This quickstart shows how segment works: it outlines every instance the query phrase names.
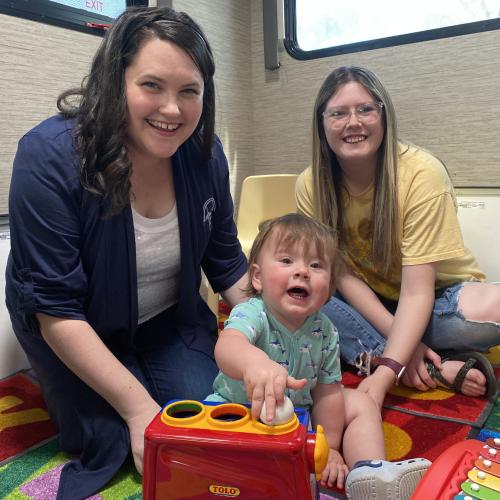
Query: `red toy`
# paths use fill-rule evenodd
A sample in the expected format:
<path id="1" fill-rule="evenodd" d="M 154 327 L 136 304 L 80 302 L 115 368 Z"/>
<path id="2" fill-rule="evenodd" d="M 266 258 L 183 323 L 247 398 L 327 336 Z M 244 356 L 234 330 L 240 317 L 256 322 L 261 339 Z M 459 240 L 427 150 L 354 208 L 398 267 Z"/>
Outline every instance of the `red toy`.
<path id="1" fill-rule="evenodd" d="M 169 403 L 146 429 L 145 438 L 143 487 L 143 499 L 189 500 L 215 499 L 219 497 L 253 500 L 270 498 L 281 500 L 299 499 L 303 500 L 316 498 L 316 482 L 310 473 L 320 474 L 326 464 L 328 453 L 327 439 L 319 425 L 316 434 L 308 431 L 309 416 L 306 410 L 296 409 L 293 419 L 284 425 L 268 426 L 251 418 L 250 410 L 244 405 L 202 403 L 195 401 L 183 400 Z"/>
<path id="2" fill-rule="evenodd" d="M 452 500 L 456 498 L 467 498 L 458 494 L 462 492 L 470 497 L 488 500 L 500 498 L 500 439 L 489 439 L 485 442 L 474 440 L 468 440 L 454 444 L 435 460 L 420 482 L 411 499 L 416 500 Z"/>

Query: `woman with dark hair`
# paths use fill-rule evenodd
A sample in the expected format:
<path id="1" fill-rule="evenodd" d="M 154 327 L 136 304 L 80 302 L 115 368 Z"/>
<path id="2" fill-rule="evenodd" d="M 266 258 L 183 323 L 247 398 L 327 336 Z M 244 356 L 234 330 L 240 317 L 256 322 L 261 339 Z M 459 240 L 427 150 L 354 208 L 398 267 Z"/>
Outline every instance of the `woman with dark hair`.
<path id="1" fill-rule="evenodd" d="M 15 332 L 40 382 L 52 418 L 60 430 L 61 448 L 80 457 L 63 468 L 57 498 L 84 498 L 98 491 L 118 470 L 131 450 L 138 472 L 142 472 L 144 430 L 163 404 L 174 398 L 202 399 L 210 392 L 217 369 L 213 353 L 217 332 L 217 320 L 199 294 L 202 270 L 231 306 L 241 301 L 247 263 L 237 238 L 228 180 L 227 161 L 219 141 L 214 135 L 214 64 L 211 50 L 200 27 L 187 15 L 168 8 L 131 8 L 121 15 L 106 34 L 82 88 L 63 93 L 58 100 L 59 114 L 42 122 L 21 139 L 14 162 L 10 196 L 11 253 L 7 271 L 6 300 Z"/>
<path id="2" fill-rule="evenodd" d="M 338 292 L 323 309 L 339 329 L 341 356 L 367 376 L 359 386 L 381 406 L 388 389 L 401 379 L 405 385 L 423 390 L 443 386 L 470 396 L 495 396 L 496 382 L 490 362 L 481 353 L 500 343 L 500 287 L 487 283 L 474 258 L 463 244 L 452 184 L 443 162 L 420 147 L 405 143 L 398 138 L 395 112 L 390 96 L 376 75 L 361 67 L 339 67 L 329 74 L 318 92 L 313 113 L 313 163 L 299 176 L 295 193 L 299 210 L 338 230 L 341 261 L 337 275 Z"/>

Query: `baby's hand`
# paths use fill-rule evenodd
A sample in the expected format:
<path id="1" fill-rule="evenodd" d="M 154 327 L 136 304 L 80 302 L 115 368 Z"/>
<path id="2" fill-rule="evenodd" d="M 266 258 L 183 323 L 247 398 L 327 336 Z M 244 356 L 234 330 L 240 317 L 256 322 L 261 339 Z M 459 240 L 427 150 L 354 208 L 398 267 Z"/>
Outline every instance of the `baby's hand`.
<path id="1" fill-rule="evenodd" d="M 268 358 L 265 362 L 259 363 L 259 366 L 253 366 L 246 371 L 243 376 L 243 380 L 246 390 L 248 399 L 251 404 L 252 410 L 252 416 L 255 420 L 259 418 L 264 400 L 266 403 L 266 421 L 272 421 L 275 416 L 275 409 L 277 405 L 281 405 L 284 400 L 284 392 L 286 387 L 297 389 L 303 388 L 307 383 L 306 379 L 298 380 L 289 376 L 287 370 L 282 366 Z"/>
<path id="2" fill-rule="evenodd" d="M 349 471 L 341 455 L 337 450 L 330 448 L 329 453 L 328 461 L 326 466 L 322 473 L 321 479 L 320 481 L 321 485 L 331 487 L 335 485 L 339 488 L 343 488 L 345 479 Z"/>
<path id="3" fill-rule="evenodd" d="M 286 396 L 284 396 L 284 401 L 282 405 L 276 405 L 275 410 L 275 414 L 274 418 L 270 421 L 268 420 L 267 415 L 266 402 L 263 403 L 260 415 L 260 420 L 264 423 L 271 426 L 281 425 L 289 422 L 293 419 L 294 413 L 294 407 L 292 401 Z"/>

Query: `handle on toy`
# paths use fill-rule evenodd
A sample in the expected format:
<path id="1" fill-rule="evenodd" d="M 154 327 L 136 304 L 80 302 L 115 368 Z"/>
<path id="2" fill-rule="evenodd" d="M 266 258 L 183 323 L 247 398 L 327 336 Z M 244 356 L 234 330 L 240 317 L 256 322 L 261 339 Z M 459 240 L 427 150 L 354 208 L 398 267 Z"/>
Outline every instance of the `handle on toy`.
<path id="1" fill-rule="evenodd" d="M 315 433 L 309 433 L 306 443 L 306 450 L 310 471 L 315 474 L 317 479 L 320 480 L 323 471 L 327 464 L 329 449 L 328 442 L 322 426 L 318 425 Z"/>

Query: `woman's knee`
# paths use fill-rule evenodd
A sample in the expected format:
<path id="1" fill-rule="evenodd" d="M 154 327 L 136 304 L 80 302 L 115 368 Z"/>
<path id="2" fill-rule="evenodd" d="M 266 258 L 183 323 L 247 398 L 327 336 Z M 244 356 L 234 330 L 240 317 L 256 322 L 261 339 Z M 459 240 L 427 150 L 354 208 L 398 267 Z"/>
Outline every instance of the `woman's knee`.
<path id="1" fill-rule="evenodd" d="M 490 322 L 500 323 L 500 286 L 487 283 L 466 283 L 459 298 L 458 308 L 466 320 Z"/>

